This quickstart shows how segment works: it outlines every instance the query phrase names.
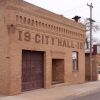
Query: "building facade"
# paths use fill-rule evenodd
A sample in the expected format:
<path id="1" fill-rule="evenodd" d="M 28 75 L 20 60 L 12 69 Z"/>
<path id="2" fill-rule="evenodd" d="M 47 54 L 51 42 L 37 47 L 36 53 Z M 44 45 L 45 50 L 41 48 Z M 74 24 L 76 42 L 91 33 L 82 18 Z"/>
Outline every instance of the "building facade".
<path id="1" fill-rule="evenodd" d="M 96 44 L 98 45 L 93 45 L 92 56 L 92 67 L 90 67 L 90 52 L 88 51 L 89 52 L 85 52 L 85 77 L 86 81 L 92 81 L 90 80 L 95 81 L 100 80 L 100 45 Z"/>
<path id="2" fill-rule="evenodd" d="M 81 83 L 85 81 L 85 55 L 84 50 L 85 30 L 85 26 L 79 23 L 72 20 L 68 19 L 61 15 L 58 15 L 46 10 L 36 6 L 28 3 L 22 0 L 0 0 L 0 54 L 0 93 L 7 95 L 12 95 L 20 93 L 24 91 L 27 91 L 35 89 L 56 87 L 54 86 L 59 85 L 63 85 Z"/>

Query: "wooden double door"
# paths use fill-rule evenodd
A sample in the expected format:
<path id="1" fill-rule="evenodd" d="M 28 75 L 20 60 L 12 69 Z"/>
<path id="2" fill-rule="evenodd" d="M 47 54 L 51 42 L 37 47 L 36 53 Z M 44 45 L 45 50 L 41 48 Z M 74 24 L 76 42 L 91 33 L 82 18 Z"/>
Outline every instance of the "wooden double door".
<path id="1" fill-rule="evenodd" d="M 22 53 L 22 91 L 27 91 L 35 89 L 43 88 L 44 86 L 44 52 L 34 51 L 23 50 Z"/>

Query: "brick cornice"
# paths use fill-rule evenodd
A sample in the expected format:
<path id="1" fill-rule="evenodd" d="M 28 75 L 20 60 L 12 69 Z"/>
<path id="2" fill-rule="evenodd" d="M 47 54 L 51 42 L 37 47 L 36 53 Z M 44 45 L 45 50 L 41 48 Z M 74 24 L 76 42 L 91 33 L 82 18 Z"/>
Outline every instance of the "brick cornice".
<path id="1" fill-rule="evenodd" d="M 30 11 L 23 8 L 22 7 L 15 7 L 15 6 L 7 6 L 7 9 L 9 9 L 9 10 L 15 10 L 19 12 L 25 13 L 29 15 L 34 16 L 39 18 L 41 18 L 45 20 L 64 26 L 64 27 L 71 27 L 79 30 L 84 32 L 85 30 L 83 30 L 83 25 L 82 24 L 79 24 L 78 26 L 77 25 L 78 23 L 76 23 L 72 21 L 72 23 L 70 24 L 66 22 L 65 23 L 61 22 L 56 19 L 56 20 L 54 18 L 50 18 L 47 16 L 44 15 L 43 13 L 42 15 L 38 14 L 38 12 L 35 11 L 35 12 L 34 11 Z M 73 24 L 75 24 L 74 26 Z M 63 20 L 62 21 L 63 21 Z M 73 24 L 72 24 L 73 23 Z M 71 24 L 72 24 L 72 25 Z M 80 26 L 79 26 L 80 25 Z"/>

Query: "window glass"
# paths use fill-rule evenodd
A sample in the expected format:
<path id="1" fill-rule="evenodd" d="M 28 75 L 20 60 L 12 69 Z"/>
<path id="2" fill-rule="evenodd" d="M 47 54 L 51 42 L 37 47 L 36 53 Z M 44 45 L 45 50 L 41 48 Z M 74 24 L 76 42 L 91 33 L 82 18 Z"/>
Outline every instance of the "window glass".
<path id="1" fill-rule="evenodd" d="M 73 71 L 77 71 L 78 69 L 78 52 L 74 51 L 72 53 L 72 63 Z"/>

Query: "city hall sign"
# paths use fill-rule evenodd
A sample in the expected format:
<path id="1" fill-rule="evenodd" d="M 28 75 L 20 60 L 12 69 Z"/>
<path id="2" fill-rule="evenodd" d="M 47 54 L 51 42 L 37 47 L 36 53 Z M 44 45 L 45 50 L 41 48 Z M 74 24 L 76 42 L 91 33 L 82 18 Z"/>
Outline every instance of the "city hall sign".
<path id="1" fill-rule="evenodd" d="M 33 32 L 31 32 L 25 31 L 27 32 L 22 31 L 18 31 L 18 40 L 21 41 L 31 42 L 35 43 L 40 44 L 53 45 L 51 46 L 55 45 L 53 46 L 58 46 L 70 48 L 84 49 L 84 43 L 82 42 L 76 41 L 76 43 L 73 39 L 69 38 L 67 39 L 63 37 L 50 35 L 45 34 L 41 34 Z"/>

